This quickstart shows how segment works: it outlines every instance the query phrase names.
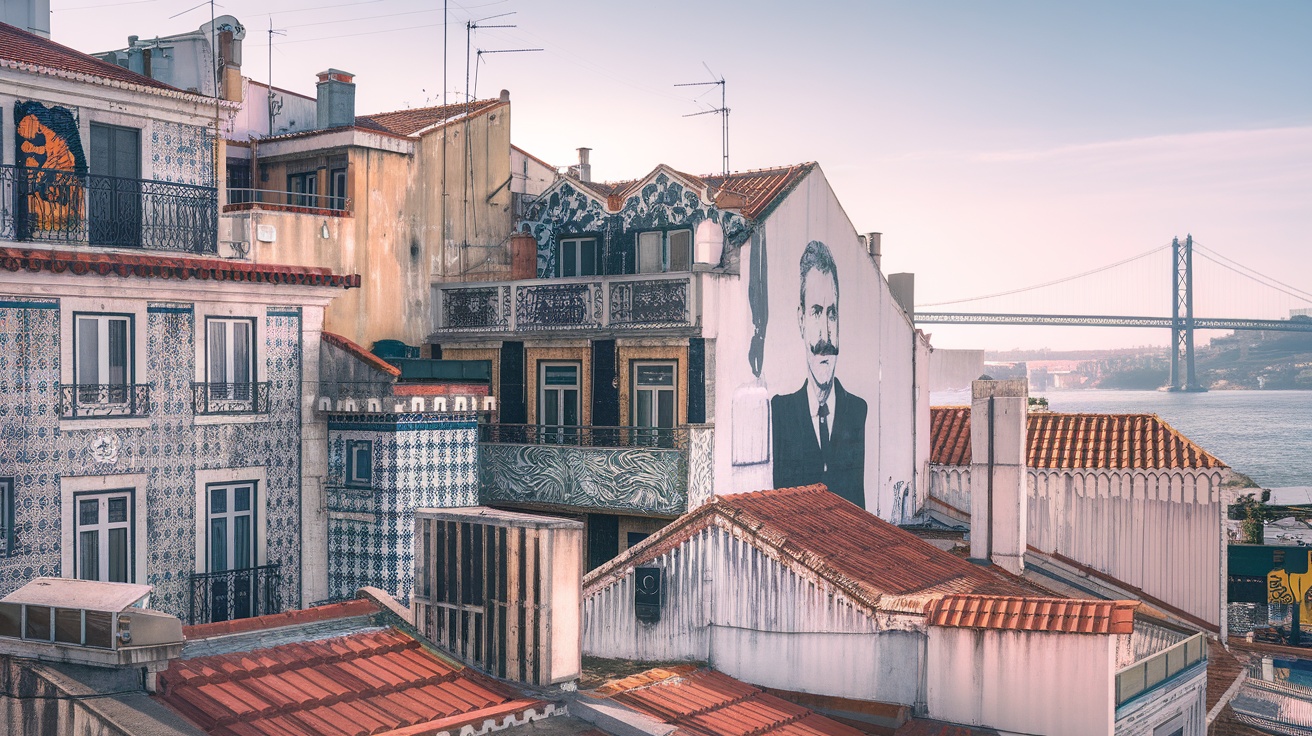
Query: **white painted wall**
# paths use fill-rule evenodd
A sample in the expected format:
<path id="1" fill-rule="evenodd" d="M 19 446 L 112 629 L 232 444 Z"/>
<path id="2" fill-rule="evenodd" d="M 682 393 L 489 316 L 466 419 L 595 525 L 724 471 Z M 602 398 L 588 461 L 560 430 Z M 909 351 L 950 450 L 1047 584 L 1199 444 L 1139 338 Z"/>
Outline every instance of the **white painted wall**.
<path id="1" fill-rule="evenodd" d="M 766 244 L 768 272 L 767 283 L 769 311 L 761 376 L 758 382 L 748 363 L 749 346 L 755 330 L 747 295 L 753 255 L 748 244 L 739 248 L 738 277 L 707 281 L 703 336 L 715 339 L 716 493 L 724 494 L 774 488 L 772 458 L 756 464 L 734 464 L 733 447 L 745 439 L 770 446 L 769 396 L 797 392 L 808 376 L 805 347 L 798 325 L 799 259 L 809 240 L 820 240 L 830 248 L 839 273 L 839 352 L 836 376 L 846 390 L 867 401 L 864 483 L 865 508 L 887 520 L 898 521 L 904 515 L 903 494 L 908 498 L 907 507 L 916 505 L 912 489 L 916 467 L 914 428 L 913 323 L 892 298 L 884 277 L 876 268 L 820 169 L 809 173 L 764 222 L 762 233 Z"/>
<path id="2" fill-rule="evenodd" d="M 1064 736 L 1106 736 L 1114 732 L 1115 636 L 959 628 L 931 626 L 928 633 L 927 682 L 927 705 L 929 718 L 1026 734 L 1060 734 Z"/>
<path id="3" fill-rule="evenodd" d="M 1183 728 L 1184 736 L 1203 736 L 1207 733 L 1206 686 L 1206 669 L 1200 666 L 1191 675 L 1177 683 L 1152 691 L 1127 703 L 1118 709 L 1114 733 L 1118 736 L 1156 736 L 1160 733 L 1171 734 L 1177 728 Z"/>
<path id="4" fill-rule="evenodd" d="M 725 529 L 714 527 L 701 531 L 651 563 L 666 570 L 665 595 L 660 622 L 649 624 L 638 622 L 633 607 L 633 572 L 604 588 L 585 593 L 583 608 L 583 646 L 585 655 L 653 661 L 700 660 L 729 675 L 751 683 L 794 691 L 910 705 L 916 702 L 924 656 L 925 636 L 906 621 L 875 621 L 838 590 L 800 576 Z"/>

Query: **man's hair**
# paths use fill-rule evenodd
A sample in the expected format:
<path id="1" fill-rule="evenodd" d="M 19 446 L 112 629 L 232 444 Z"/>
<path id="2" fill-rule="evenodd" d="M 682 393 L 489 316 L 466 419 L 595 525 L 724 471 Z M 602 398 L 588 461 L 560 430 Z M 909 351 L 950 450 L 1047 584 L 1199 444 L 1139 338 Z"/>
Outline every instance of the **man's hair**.
<path id="1" fill-rule="evenodd" d="M 809 271 L 814 270 L 830 275 L 833 280 L 835 289 L 835 299 L 838 299 L 838 287 L 839 281 L 835 265 L 830 250 L 823 242 L 814 240 L 808 243 L 801 257 L 799 267 L 800 271 L 799 302 L 805 307 L 806 278 Z"/>

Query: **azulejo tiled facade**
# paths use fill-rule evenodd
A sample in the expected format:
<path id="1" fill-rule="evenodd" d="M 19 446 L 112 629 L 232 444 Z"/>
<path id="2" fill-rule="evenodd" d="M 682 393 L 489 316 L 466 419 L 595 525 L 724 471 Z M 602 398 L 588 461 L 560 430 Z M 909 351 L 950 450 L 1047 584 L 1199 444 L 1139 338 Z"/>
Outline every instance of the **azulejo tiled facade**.
<path id="1" fill-rule="evenodd" d="M 134 326 L 146 332 L 145 355 L 136 356 L 136 383 L 150 385 L 153 406 L 143 420 L 112 418 L 61 421 L 56 407 L 61 376 L 61 332 L 61 300 L 0 296 L 0 477 L 13 478 L 14 506 L 13 548 L 0 559 L 0 596 L 37 576 L 69 576 L 61 540 L 71 538 L 63 525 L 72 512 L 62 508 L 61 486 L 73 478 L 106 477 L 106 488 L 129 487 L 144 497 L 145 515 L 134 514 L 131 531 L 145 536 L 144 582 L 155 586 L 151 607 L 186 618 L 189 612 L 191 575 L 197 570 L 197 515 L 206 511 L 198 507 L 197 472 L 238 468 L 263 468 L 262 508 L 265 558 L 282 563 L 282 597 L 287 607 L 300 604 L 302 312 L 292 307 L 263 307 L 255 360 L 264 362 L 270 393 L 269 414 L 230 422 L 199 423 L 193 411 L 192 385 L 196 372 L 197 319 L 193 303 L 147 302 L 145 323 Z"/>

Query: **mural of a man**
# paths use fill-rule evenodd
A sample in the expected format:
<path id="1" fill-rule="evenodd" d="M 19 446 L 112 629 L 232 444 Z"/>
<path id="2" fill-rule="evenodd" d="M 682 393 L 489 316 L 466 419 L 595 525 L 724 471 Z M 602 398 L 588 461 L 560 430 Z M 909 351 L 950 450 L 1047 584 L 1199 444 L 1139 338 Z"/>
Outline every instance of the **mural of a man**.
<path id="1" fill-rule="evenodd" d="M 790 394 L 779 394 L 771 398 L 774 486 L 780 488 L 823 482 L 833 492 L 865 508 L 864 479 L 866 402 L 843 388 L 835 374 L 839 348 L 839 281 L 836 266 L 829 248 L 821 241 L 810 241 L 800 259 L 800 303 L 798 309 L 798 323 L 806 353 L 808 375 L 801 388 Z"/>

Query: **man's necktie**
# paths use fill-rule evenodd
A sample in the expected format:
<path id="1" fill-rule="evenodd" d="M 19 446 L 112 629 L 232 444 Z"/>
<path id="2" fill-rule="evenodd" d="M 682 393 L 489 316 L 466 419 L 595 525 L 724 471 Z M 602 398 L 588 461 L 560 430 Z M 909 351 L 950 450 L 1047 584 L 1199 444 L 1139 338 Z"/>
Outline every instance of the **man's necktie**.
<path id="1" fill-rule="evenodd" d="M 821 452 L 827 467 L 827 456 L 830 439 L 830 432 L 827 418 L 829 414 L 829 410 L 827 405 L 821 404 L 818 409 L 819 425 L 819 435 Z"/>

